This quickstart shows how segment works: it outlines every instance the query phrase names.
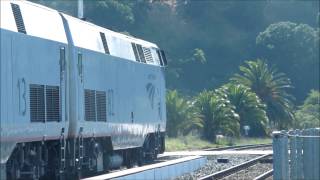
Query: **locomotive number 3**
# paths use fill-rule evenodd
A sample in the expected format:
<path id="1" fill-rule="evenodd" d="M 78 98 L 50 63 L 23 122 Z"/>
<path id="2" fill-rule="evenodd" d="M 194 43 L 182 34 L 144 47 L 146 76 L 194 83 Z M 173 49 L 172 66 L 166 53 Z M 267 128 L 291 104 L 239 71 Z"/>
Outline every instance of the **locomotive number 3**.
<path id="1" fill-rule="evenodd" d="M 19 114 L 22 114 L 20 115 L 25 116 L 26 112 L 26 83 L 24 78 L 22 78 L 18 80 L 18 84 L 19 96 Z"/>

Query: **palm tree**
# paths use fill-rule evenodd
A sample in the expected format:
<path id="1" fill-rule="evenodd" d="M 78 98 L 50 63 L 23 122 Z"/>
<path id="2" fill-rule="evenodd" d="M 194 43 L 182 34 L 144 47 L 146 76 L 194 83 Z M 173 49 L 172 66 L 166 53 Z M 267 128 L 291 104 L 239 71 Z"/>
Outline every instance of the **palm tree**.
<path id="1" fill-rule="evenodd" d="M 267 106 L 267 115 L 270 121 L 280 129 L 285 128 L 292 122 L 294 118 L 293 113 L 293 103 L 292 105 L 293 96 L 289 95 L 286 91 L 290 88 L 292 88 L 290 79 L 283 73 L 278 72 L 274 66 L 270 67 L 262 60 L 259 59 L 255 61 L 246 61 L 244 66 L 240 66 L 241 74 L 237 74 L 230 80 L 237 83 L 242 84 L 248 87 L 259 96 L 259 97 Z"/>
<path id="2" fill-rule="evenodd" d="M 259 97 L 247 87 L 243 85 L 230 83 L 225 85 L 218 89 L 219 94 L 226 94 L 231 103 L 235 107 L 235 111 L 240 117 L 240 132 L 244 135 L 244 131 L 243 127 L 246 125 L 250 126 L 249 136 L 262 136 L 266 135 L 266 127 L 268 120 L 265 109 L 267 107 L 261 101 Z"/>
<path id="3" fill-rule="evenodd" d="M 203 127 L 202 134 L 204 139 L 215 142 L 217 133 L 220 133 L 231 136 L 239 136 L 239 115 L 234 112 L 234 108 L 227 99 L 225 95 L 220 95 L 213 91 L 207 91 L 205 90 L 199 94 L 196 98 L 195 105 L 200 111 L 203 118 Z"/>
<path id="4" fill-rule="evenodd" d="M 167 121 L 167 135 L 170 137 L 177 137 L 179 133 L 187 134 L 190 130 L 194 129 L 198 129 L 202 128 L 202 122 L 200 114 L 195 109 L 190 101 L 186 101 L 184 98 L 180 97 L 179 93 L 175 90 L 171 91 L 169 90 L 167 93 L 166 97 Z"/>

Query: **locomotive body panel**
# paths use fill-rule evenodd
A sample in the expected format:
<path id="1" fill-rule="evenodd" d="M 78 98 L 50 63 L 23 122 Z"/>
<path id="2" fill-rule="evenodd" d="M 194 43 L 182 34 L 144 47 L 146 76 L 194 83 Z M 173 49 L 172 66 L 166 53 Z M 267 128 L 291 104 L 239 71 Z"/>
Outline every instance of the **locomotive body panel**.
<path id="1" fill-rule="evenodd" d="M 2 105 L 1 118 L 1 149 L 3 143 L 16 144 L 16 143 L 58 139 L 63 128 L 67 131 L 68 124 L 66 122 L 65 110 L 64 85 L 60 78 L 59 51 L 61 47 L 65 47 L 67 45 L 45 39 L 29 36 L 19 33 L 12 32 L 1 29 L 1 43 L 5 43 L 1 47 L 1 66 L 3 69 L 1 77 L 6 79 L 1 82 L 2 96 L 1 101 Z M 47 87 L 56 87 L 59 91 L 56 98 L 60 102 L 49 102 L 52 94 L 49 94 L 50 89 Z M 43 96 L 31 95 L 32 86 L 43 87 Z M 37 109 L 36 105 L 31 105 L 33 102 L 38 103 L 42 98 L 44 109 Z M 8 154 L 1 151 L 2 156 L 8 157 Z M 59 108 L 59 110 L 52 112 L 52 108 Z M 35 112 L 35 116 L 41 116 L 36 118 L 30 114 Z M 49 110 L 48 106 L 53 106 Z M 53 120 L 49 118 L 55 116 Z M 35 107 L 36 109 L 30 110 Z"/>
<path id="2" fill-rule="evenodd" d="M 73 64 L 82 67 L 72 67 L 74 71 L 71 70 L 74 82 L 72 86 L 76 89 L 76 96 L 70 104 L 75 104 L 72 113 L 75 118 L 71 118 L 69 134 L 70 137 L 78 137 L 80 130 L 83 137 L 95 137 L 110 136 L 112 140 L 113 149 L 123 149 L 131 147 L 141 147 L 148 133 L 153 133 L 159 129 L 161 132 L 165 132 L 165 108 L 163 95 L 165 94 L 164 77 L 163 71 L 159 65 L 159 58 L 156 52 L 157 46 L 151 43 L 131 37 L 110 31 L 90 23 L 81 21 L 68 15 L 62 15 L 66 19 L 72 41 L 68 43 L 73 45 Z M 104 93 L 106 97 L 106 120 L 102 120 L 97 117 L 86 117 L 86 113 L 90 114 L 91 109 L 86 112 L 85 103 L 85 98 L 86 90 L 89 97 L 91 91 L 96 97 L 97 92 Z M 145 47 L 150 48 L 150 55 L 153 61 L 144 63 L 136 61 L 132 47 L 132 43 L 140 43 Z M 108 54 L 106 51 L 100 33 L 104 33 L 107 42 Z M 95 115 L 99 112 L 95 109 Z M 92 101 L 98 100 L 95 97 Z"/>
<path id="3" fill-rule="evenodd" d="M 122 149 L 134 147 L 141 147 L 147 134 L 157 131 L 159 127 L 161 132 L 165 132 L 165 117 L 159 117 L 165 115 L 163 104 L 164 100 L 161 96 L 165 92 L 160 93 L 164 90 L 163 73 L 158 67 L 126 60 L 120 58 L 86 49 L 75 47 L 75 51 L 74 58 L 81 54 L 82 58 L 83 74 L 82 81 L 79 74 L 77 79 L 79 80 L 77 90 L 77 100 L 78 104 L 77 115 L 77 120 L 71 126 L 75 127 L 74 134 L 69 136 L 78 137 L 80 128 L 82 128 L 82 135 L 85 137 L 98 137 L 109 136 L 112 140 L 113 149 Z M 105 121 L 97 118 L 99 117 L 94 117 L 94 121 L 86 119 L 85 96 L 85 91 L 89 91 L 104 92 L 106 97 L 106 108 L 105 106 L 106 117 Z"/>

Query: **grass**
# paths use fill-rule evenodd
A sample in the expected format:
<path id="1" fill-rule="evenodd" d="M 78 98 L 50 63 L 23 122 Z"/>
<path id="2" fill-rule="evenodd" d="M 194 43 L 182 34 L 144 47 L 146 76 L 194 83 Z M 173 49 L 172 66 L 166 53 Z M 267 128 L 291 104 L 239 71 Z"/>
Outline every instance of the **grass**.
<path id="1" fill-rule="evenodd" d="M 257 144 L 259 144 L 272 143 L 272 138 L 246 138 L 230 139 L 224 138 L 219 140 L 215 143 L 213 143 L 201 139 L 197 136 L 187 135 L 189 136 L 183 136 L 175 138 L 166 138 L 166 144 L 165 142 L 166 147 L 166 151 L 174 151 L 191 150 L 195 150 L 207 148 L 217 147 L 233 145 Z"/>

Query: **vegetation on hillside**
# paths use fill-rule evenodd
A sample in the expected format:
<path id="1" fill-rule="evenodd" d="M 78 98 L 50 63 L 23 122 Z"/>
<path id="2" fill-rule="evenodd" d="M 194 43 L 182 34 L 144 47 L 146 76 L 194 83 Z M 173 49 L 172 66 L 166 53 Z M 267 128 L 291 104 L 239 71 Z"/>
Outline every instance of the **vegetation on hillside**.
<path id="1" fill-rule="evenodd" d="M 301 128 L 308 128 L 319 127 L 320 123 L 320 93 L 319 91 L 311 90 L 311 91 L 308 96 L 301 107 L 300 105 L 295 113 L 296 121 L 296 127 Z"/>
<path id="2" fill-rule="evenodd" d="M 245 135 L 243 127 L 247 126 L 251 127 L 248 135 L 254 137 L 267 135 L 270 128 L 286 129 L 291 127 L 294 123 L 294 110 L 291 96 L 287 91 L 291 86 L 290 80 L 284 74 L 279 72 L 273 67 L 269 67 L 266 63 L 259 59 L 255 61 L 246 61 L 244 66 L 240 66 L 241 74 L 236 74 L 231 78 L 230 82 L 214 90 L 200 92 L 192 101 L 183 100 L 183 97 L 179 97 L 180 102 L 185 102 L 191 110 L 186 113 L 186 110 L 182 111 L 179 106 L 172 106 L 173 102 L 177 102 L 171 97 L 172 91 L 167 94 L 167 113 L 168 122 L 167 126 L 169 130 L 176 129 L 174 138 L 179 134 L 179 130 L 182 129 L 184 124 L 192 125 L 190 118 L 180 116 L 178 119 L 173 112 L 177 113 L 180 112 L 186 115 L 190 113 L 197 114 L 197 123 L 202 124 L 193 129 L 197 129 L 204 139 L 215 142 L 216 140 L 216 135 L 221 134 L 232 137 L 239 137 L 239 135 Z M 311 102 L 315 102 L 315 100 L 306 100 L 307 104 Z M 180 127 L 175 129 L 173 123 Z M 317 107 L 310 108 L 315 111 Z M 177 95 L 177 90 L 173 92 Z"/>

